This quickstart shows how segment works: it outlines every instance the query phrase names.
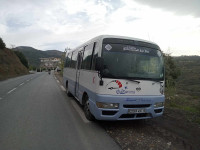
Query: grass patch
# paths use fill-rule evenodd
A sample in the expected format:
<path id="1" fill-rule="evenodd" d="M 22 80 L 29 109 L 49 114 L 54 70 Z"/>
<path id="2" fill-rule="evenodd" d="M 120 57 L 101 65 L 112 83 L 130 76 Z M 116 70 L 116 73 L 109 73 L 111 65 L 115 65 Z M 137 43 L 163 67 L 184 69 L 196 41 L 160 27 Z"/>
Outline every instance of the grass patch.
<path id="1" fill-rule="evenodd" d="M 180 108 L 185 111 L 195 114 L 195 113 L 198 114 L 199 112 L 199 110 L 193 106 L 181 106 Z"/>
<path id="2" fill-rule="evenodd" d="M 60 76 L 64 77 L 63 76 L 63 70 L 62 70 L 59 72 Z"/>
<path id="3" fill-rule="evenodd" d="M 186 114 L 187 119 L 190 121 L 200 124 L 200 97 L 190 94 L 182 92 L 181 93 L 177 91 L 177 89 L 173 87 L 169 88 L 166 88 L 165 95 L 166 96 L 165 107 L 173 109 L 179 110 L 185 114 Z"/>
<path id="4" fill-rule="evenodd" d="M 198 123 L 200 126 L 200 117 L 198 117 L 194 122 Z"/>
<path id="5" fill-rule="evenodd" d="M 169 105 L 171 107 L 178 108 L 178 105 L 174 102 L 170 102 Z"/>

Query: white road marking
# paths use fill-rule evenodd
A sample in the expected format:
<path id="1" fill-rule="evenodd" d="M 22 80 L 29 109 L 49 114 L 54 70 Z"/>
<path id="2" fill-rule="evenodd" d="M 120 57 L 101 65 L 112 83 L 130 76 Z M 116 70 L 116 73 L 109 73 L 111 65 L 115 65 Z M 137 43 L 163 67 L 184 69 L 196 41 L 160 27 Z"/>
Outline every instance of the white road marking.
<path id="1" fill-rule="evenodd" d="M 74 101 L 76 100 L 71 100 L 71 102 L 73 106 L 80 116 L 85 123 L 89 123 L 90 121 L 86 119 L 86 118 L 83 112 L 76 102 Z"/>
<path id="2" fill-rule="evenodd" d="M 25 83 L 24 82 L 19 85 L 20 86 L 21 86 Z"/>
<path id="3" fill-rule="evenodd" d="M 0 101 L 2 99 L 0 96 Z"/>
<path id="4" fill-rule="evenodd" d="M 30 79 L 26 80 L 27 82 L 31 80 L 28 80 Z"/>
<path id="5" fill-rule="evenodd" d="M 59 81 L 57 79 L 56 81 L 59 83 Z"/>
<path id="6" fill-rule="evenodd" d="M 66 90 L 62 85 L 60 86 L 63 91 L 67 91 Z"/>
<path id="7" fill-rule="evenodd" d="M 15 88 L 14 88 L 8 92 L 6 93 L 9 94 L 15 90 L 17 89 Z"/>

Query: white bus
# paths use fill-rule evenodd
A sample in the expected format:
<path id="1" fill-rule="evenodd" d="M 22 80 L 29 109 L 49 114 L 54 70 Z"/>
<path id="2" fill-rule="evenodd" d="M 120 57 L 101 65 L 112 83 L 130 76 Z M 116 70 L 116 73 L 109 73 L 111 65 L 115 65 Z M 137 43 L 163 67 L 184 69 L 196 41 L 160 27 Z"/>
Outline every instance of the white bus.
<path id="1" fill-rule="evenodd" d="M 96 119 L 101 120 L 125 120 L 146 119 L 163 115 L 165 98 L 164 93 L 164 71 L 163 56 L 159 46 L 151 42 L 139 39 L 121 36 L 105 35 L 100 36 L 96 37 L 72 50 L 71 50 L 66 53 L 66 58 L 63 76 L 63 80 L 68 96 L 73 95 L 84 107 L 84 112 L 87 119 L 90 120 Z"/>

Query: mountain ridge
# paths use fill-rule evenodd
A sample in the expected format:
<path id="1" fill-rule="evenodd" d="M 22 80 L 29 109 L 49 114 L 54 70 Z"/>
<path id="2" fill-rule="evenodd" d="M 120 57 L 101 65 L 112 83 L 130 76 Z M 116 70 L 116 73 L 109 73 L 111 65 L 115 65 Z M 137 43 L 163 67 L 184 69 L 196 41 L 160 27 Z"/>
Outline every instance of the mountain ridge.
<path id="1" fill-rule="evenodd" d="M 12 49 L 12 50 L 17 51 L 19 51 L 23 53 L 27 59 L 29 63 L 30 66 L 35 66 L 33 67 L 39 68 L 40 66 L 40 58 L 47 58 L 52 57 L 61 58 L 64 53 L 64 52 L 57 50 L 47 50 L 45 51 L 39 50 L 29 46 L 19 46 L 17 47 Z"/>

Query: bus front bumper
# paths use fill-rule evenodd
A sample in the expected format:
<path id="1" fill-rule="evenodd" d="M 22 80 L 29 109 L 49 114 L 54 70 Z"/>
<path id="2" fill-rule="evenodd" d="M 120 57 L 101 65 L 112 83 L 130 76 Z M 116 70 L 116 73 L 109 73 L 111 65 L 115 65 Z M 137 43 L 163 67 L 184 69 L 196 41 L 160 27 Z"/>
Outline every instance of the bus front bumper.
<path id="1" fill-rule="evenodd" d="M 145 119 L 157 117 L 162 115 L 164 110 L 164 106 L 159 104 L 164 104 L 165 99 L 164 95 L 156 96 L 121 96 L 101 95 L 97 95 L 95 99 L 96 100 L 89 99 L 90 106 L 90 110 L 91 112 L 97 120 L 128 120 Z M 96 102 L 105 103 L 118 103 L 119 107 L 114 109 L 102 108 L 97 107 Z"/>

